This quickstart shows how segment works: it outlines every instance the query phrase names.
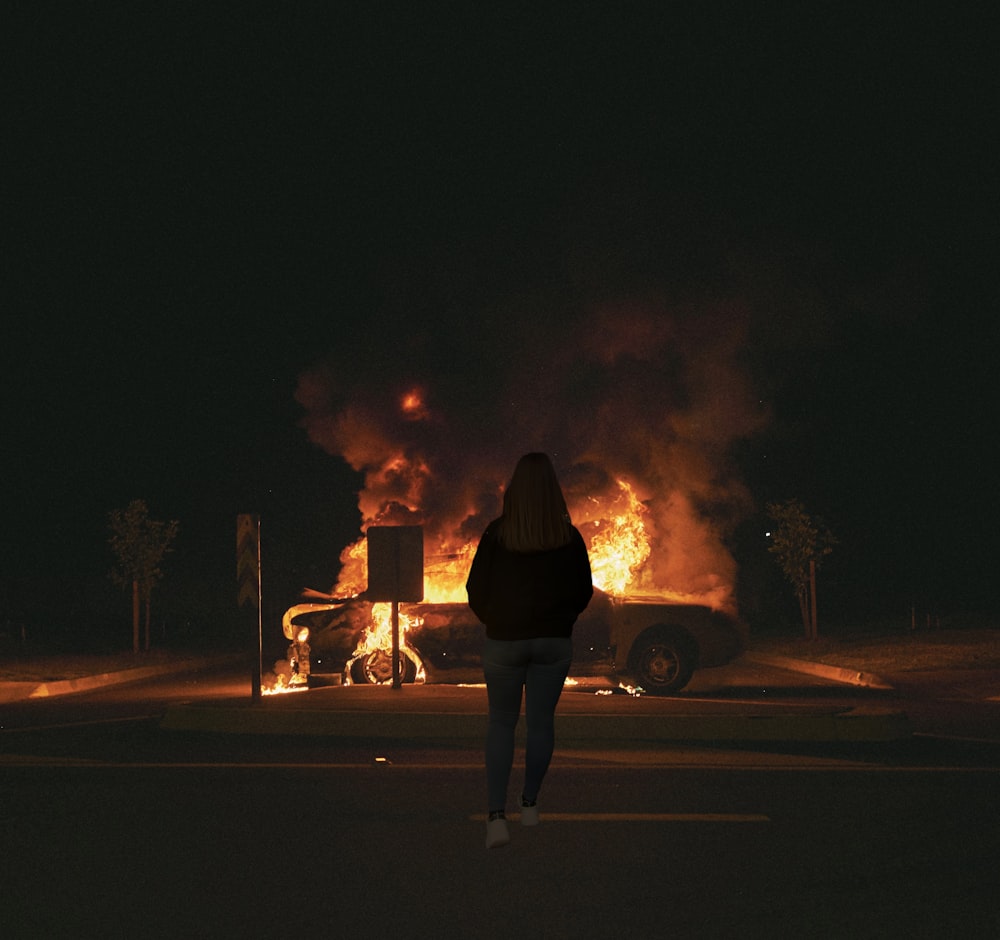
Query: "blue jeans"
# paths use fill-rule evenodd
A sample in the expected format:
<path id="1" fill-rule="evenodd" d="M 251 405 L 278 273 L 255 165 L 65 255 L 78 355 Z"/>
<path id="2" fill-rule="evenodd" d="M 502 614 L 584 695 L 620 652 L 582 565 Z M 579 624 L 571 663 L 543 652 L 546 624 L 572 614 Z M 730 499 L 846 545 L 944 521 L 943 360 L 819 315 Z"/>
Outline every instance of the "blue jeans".
<path id="1" fill-rule="evenodd" d="M 528 799 L 536 798 L 550 763 L 554 746 L 554 713 L 571 663 L 572 645 L 570 638 L 550 637 L 511 641 L 486 639 L 483 654 L 483 664 L 488 693 L 489 719 L 485 752 L 489 805 L 490 811 L 505 809 L 507 789 L 513 762 L 515 731 L 519 718 L 523 689 L 525 694 L 525 712 L 527 728 L 523 795 Z"/>

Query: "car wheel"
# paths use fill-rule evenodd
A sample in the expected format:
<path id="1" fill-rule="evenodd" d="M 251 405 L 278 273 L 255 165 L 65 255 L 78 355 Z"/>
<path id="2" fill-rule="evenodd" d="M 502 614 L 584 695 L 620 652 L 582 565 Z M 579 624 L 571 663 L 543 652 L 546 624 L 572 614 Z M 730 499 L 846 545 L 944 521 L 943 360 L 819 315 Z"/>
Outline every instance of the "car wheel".
<path id="1" fill-rule="evenodd" d="M 351 681 L 357 684 L 391 684 L 393 678 L 392 671 L 392 655 L 390 650 L 379 649 L 358 657 L 350 662 L 348 669 Z M 399 673 L 402 683 L 414 683 L 417 673 L 417 665 L 407 651 L 399 650 Z"/>
<path id="2" fill-rule="evenodd" d="M 696 664 L 696 650 L 693 640 L 686 634 L 677 630 L 646 632 L 636 640 L 629 657 L 631 671 L 638 687 L 651 694 L 666 694 L 680 690 L 691 680 Z"/>

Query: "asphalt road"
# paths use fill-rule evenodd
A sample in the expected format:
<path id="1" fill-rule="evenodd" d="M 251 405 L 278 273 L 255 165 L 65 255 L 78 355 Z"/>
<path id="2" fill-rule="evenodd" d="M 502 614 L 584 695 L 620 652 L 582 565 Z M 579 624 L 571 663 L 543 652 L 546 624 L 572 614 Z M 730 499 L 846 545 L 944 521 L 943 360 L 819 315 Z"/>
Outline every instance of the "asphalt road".
<path id="1" fill-rule="evenodd" d="M 483 847 L 482 772 L 478 744 L 213 734 L 163 731 L 159 718 L 175 698 L 214 698 L 222 684 L 186 676 L 4 708 L 0 744 L 0 801 L 4 849 L 0 856 L 0 932 L 5 937 L 349 937 L 364 934 L 427 937 L 559 937 L 650 936 L 735 937 L 990 937 L 1000 935 L 1000 812 L 996 799 L 1000 760 L 993 744 L 931 733 L 889 743 L 643 743 L 559 748 L 542 796 L 542 825 L 525 831 L 514 824 L 511 845 L 489 852 Z M 856 700 L 860 692 L 772 674 L 767 684 L 793 704 L 833 695 Z M 990 710 L 989 703 L 959 699 L 970 711 Z"/>

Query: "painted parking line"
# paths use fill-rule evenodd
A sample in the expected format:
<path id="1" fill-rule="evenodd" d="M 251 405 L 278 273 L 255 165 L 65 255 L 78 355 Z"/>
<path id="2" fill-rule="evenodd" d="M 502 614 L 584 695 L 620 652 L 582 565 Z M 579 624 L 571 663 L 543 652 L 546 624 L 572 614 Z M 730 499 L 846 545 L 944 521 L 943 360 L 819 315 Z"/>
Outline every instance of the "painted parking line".
<path id="1" fill-rule="evenodd" d="M 544 813 L 542 817 L 544 822 L 659 822 L 664 823 L 686 822 L 709 823 L 758 823 L 771 822 L 770 817 L 760 814 L 685 813 Z M 481 814 L 468 817 L 475 821 L 486 821 L 486 816 Z M 510 814 L 507 819 L 515 820 L 519 819 L 519 814 Z"/>

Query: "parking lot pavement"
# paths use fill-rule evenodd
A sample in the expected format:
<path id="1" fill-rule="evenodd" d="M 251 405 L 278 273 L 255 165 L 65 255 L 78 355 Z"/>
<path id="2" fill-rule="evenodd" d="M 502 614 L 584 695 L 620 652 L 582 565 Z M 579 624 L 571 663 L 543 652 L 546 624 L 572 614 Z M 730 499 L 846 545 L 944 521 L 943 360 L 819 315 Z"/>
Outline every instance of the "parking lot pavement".
<path id="1" fill-rule="evenodd" d="M 836 697 L 799 702 L 780 696 L 769 700 L 760 694 L 761 678 L 783 677 L 793 685 L 831 685 L 824 677 L 746 662 L 700 673 L 685 691 L 673 698 L 631 693 L 607 677 L 582 677 L 566 687 L 555 718 L 560 742 L 603 745 L 615 741 L 889 741 L 908 736 L 911 731 L 904 712 L 873 701 L 844 702 Z M 483 685 L 416 684 L 399 687 L 367 685 L 332 685 L 252 699 L 207 700 L 170 707 L 161 724 L 165 729 L 240 734 L 316 735 L 366 740 L 423 738 L 429 741 L 480 740 L 488 704 Z M 713 694 L 717 685 L 725 694 Z"/>

